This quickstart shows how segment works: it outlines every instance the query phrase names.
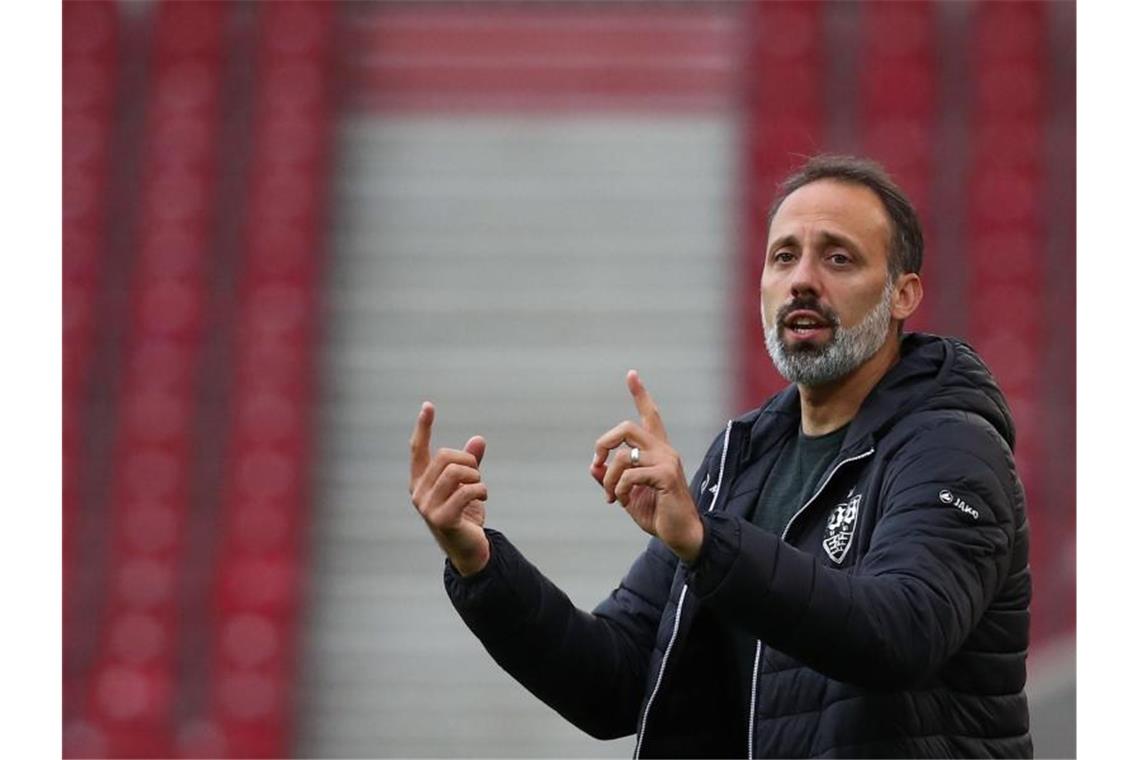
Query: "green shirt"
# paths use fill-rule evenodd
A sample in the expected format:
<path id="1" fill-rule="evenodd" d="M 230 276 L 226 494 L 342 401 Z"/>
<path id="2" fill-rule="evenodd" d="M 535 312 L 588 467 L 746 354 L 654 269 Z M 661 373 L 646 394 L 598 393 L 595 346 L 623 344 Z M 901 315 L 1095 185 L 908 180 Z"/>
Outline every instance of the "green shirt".
<path id="1" fill-rule="evenodd" d="M 817 485 L 838 453 L 848 426 L 844 426 L 823 436 L 809 437 L 801 431 L 785 444 L 753 508 L 749 520 L 759 527 L 781 537 L 792 516 L 811 498 Z"/>

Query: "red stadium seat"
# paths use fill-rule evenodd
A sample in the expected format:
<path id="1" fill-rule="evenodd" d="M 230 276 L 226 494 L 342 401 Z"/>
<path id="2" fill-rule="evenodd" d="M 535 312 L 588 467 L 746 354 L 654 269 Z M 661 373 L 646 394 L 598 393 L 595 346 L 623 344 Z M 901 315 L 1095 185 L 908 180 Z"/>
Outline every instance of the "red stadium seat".
<path id="1" fill-rule="evenodd" d="M 63 302 L 62 371 L 62 465 L 63 681 L 64 753 L 102 753 L 107 741 L 92 722 L 82 719 L 88 679 L 83 660 L 88 614 L 80 583 L 88 569 L 80 563 L 87 537 L 81 534 L 91 464 L 86 454 L 90 401 L 93 397 L 92 374 L 103 326 L 100 311 L 109 244 L 107 191 L 111 178 L 112 127 L 118 93 L 119 55 L 119 24 L 115 6 L 108 2 L 68 3 L 63 7 L 62 74 L 62 294 Z"/>

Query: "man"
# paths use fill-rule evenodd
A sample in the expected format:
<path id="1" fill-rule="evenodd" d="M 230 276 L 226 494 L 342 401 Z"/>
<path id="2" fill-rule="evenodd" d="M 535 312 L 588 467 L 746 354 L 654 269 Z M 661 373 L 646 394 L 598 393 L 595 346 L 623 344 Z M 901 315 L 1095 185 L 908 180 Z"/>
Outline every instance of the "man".
<path id="1" fill-rule="evenodd" d="M 544 702 L 593 736 L 609 739 L 638 732 L 635 756 L 810 757 L 1031 756 L 1024 687 L 1030 587 L 1024 493 L 1013 466 L 1013 421 L 996 383 L 974 351 L 961 341 L 901 332 L 921 300 L 922 232 L 912 207 L 877 164 L 853 158 L 815 158 L 786 180 L 771 209 L 760 298 L 767 348 L 779 372 L 793 384 L 753 411 L 728 423 L 687 487 L 681 460 L 669 444 L 661 414 L 635 371 L 626 377 L 641 423 L 622 422 L 597 440 L 590 474 L 652 539 L 616 590 L 591 613 L 578 610 L 501 535 L 483 528 L 487 492 L 479 471 L 486 442 L 476 435 L 462 450 L 428 450 L 434 408 L 424 404 L 411 440 L 411 498 L 446 554 L 445 586 L 457 610 L 497 662 Z"/>

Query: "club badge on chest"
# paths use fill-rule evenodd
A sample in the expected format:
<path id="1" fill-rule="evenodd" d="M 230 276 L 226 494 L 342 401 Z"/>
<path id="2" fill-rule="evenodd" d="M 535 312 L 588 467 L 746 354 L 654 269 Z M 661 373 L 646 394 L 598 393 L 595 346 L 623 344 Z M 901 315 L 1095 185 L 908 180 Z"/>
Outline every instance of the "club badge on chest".
<path id="1" fill-rule="evenodd" d="M 827 556 L 837 565 L 842 563 L 848 552 L 853 541 L 862 495 L 854 493 L 853 488 L 845 500 L 836 505 L 829 515 L 825 529 L 822 544 Z"/>

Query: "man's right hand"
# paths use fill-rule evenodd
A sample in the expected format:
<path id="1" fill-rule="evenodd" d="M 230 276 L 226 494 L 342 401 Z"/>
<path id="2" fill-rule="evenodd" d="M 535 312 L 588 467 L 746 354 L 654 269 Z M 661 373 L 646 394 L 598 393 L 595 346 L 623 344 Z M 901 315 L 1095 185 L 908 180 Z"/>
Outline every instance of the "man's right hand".
<path id="1" fill-rule="evenodd" d="M 470 575 L 482 569 L 490 559 L 490 546 L 483 529 L 487 491 L 478 468 L 486 449 L 486 441 L 479 435 L 468 440 L 463 450 L 441 448 L 432 456 L 430 449 L 430 439 L 435 410 L 430 402 L 425 402 L 420 412 L 410 440 L 410 492 L 413 505 L 424 519 L 436 540 L 461 575 Z"/>

